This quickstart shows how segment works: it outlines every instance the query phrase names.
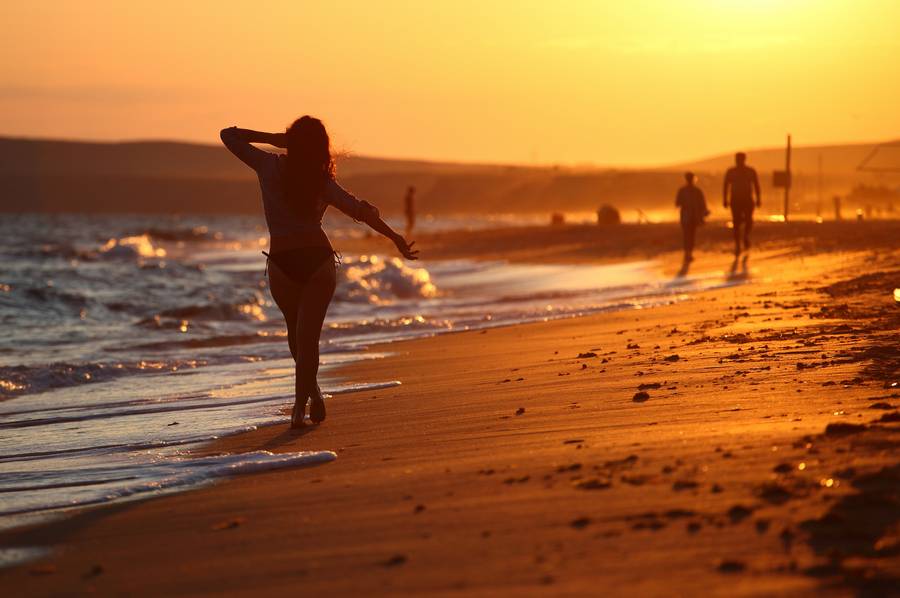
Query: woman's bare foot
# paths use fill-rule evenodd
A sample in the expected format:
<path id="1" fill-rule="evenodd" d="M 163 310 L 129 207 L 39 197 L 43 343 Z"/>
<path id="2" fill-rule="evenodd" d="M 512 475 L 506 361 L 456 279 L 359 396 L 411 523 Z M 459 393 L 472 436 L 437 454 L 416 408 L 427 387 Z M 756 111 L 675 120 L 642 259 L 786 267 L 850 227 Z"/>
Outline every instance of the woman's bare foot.
<path id="1" fill-rule="evenodd" d="M 291 418 L 291 422 L 290 429 L 302 429 L 305 425 L 304 421 L 305 413 L 305 404 L 301 404 L 296 401 L 292 410 Z"/>
<path id="2" fill-rule="evenodd" d="M 318 424 L 325 420 L 326 416 L 326 409 L 323 395 L 317 383 L 316 388 L 316 392 L 310 398 L 310 420 L 314 423 Z"/>
<path id="3" fill-rule="evenodd" d="M 326 409 L 324 400 L 320 397 L 315 397 L 311 400 L 310 407 L 310 420 L 314 423 L 318 424 L 325 420 L 326 416 Z"/>

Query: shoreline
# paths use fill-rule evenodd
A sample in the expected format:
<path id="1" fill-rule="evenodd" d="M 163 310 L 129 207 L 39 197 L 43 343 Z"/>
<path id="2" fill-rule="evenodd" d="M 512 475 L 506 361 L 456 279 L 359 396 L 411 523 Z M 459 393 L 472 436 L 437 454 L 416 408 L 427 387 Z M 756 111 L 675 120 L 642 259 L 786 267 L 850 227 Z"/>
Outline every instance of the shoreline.
<path id="1" fill-rule="evenodd" d="M 832 261 L 844 261 L 842 277 L 885 269 L 891 260 L 823 255 L 804 259 L 802 277 L 787 274 L 796 258 L 775 257 L 766 265 L 772 280 L 709 291 L 677 304 L 397 342 L 387 359 L 353 364 L 352 379 L 374 382 L 387 375 L 404 381 L 401 387 L 336 396 L 324 425 L 293 435 L 275 426 L 223 439 L 198 454 L 260 450 L 335 450 L 340 457 L 329 465 L 248 475 L 185 493 L 86 511 L 67 521 L 0 533 L 3 545 L 54 545 L 55 552 L 39 561 L 0 571 L 0 586 L 44 593 L 73 588 L 155 594 L 201 588 L 238 593 L 286 590 L 294 584 L 331 593 L 516 592 L 590 593 L 595 583 L 656 595 L 673 586 L 684 592 L 771 594 L 810 593 L 855 579 L 842 560 L 818 577 L 805 572 L 821 565 L 813 525 L 859 488 L 859 479 L 897 466 L 869 446 L 897 443 L 892 423 L 845 428 L 846 434 L 823 434 L 829 424 L 864 424 L 896 411 L 867 408 L 878 401 L 897 408 L 896 391 L 879 388 L 875 374 L 839 355 L 882 343 L 883 332 L 854 337 L 839 326 L 859 327 L 859 316 L 832 310 L 816 289 L 835 281 Z M 879 568 L 878 556 L 855 554 L 848 562 Z M 848 444 L 855 473 L 842 479 L 831 474 L 849 466 Z M 128 566 L 135 558 L 144 565 L 139 572 Z M 818 306 L 827 319 L 809 317 Z M 810 355 L 831 355 L 808 365 Z M 766 337 L 764 354 L 755 338 Z M 626 563 L 609 557 L 630 554 Z"/>

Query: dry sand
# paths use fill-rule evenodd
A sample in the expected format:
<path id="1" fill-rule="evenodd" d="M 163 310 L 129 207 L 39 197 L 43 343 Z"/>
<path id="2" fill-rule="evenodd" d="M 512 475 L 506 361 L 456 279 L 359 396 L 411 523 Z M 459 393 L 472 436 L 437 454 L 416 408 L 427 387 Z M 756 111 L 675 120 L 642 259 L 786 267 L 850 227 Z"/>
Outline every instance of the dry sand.
<path id="1" fill-rule="evenodd" d="M 890 592 L 900 581 L 900 463 L 897 459 L 900 346 L 900 311 L 890 294 L 900 283 L 895 227 L 869 236 L 872 251 L 802 257 L 793 246 L 766 247 L 754 256 L 747 284 L 706 293 L 666 307 L 457 334 L 392 345 L 389 358 L 354 366 L 352 378 L 369 381 L 399 379 L 402 387 L 335 397 L 325 424 L 294 435 L 280 425 L 225 440 L 207 451 L 331 449 L 340 455 L 332 464 L 242 477 L 207 488 L 155 500 L 88 511 L 65 522 L 0 534 L 2 545 L 57 547 L 49 558 L 0 572 L 3 595 L 125 594 L 129 595 L 321 593 L 325 595 L 429 594 L 514 595 L 806 595 Z M 571 258 L 583 259 L 574 241 Z"/>

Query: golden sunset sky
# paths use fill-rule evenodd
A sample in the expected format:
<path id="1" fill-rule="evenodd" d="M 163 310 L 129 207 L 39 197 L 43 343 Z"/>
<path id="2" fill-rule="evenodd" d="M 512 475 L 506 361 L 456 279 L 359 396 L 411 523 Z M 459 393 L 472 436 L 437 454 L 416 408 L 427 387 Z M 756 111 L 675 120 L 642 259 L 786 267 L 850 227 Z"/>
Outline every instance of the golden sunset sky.
<path id="1" fill-rule="evenodd" d="M 305 112 L 324 119 L 338 149 L 364 155 L 468 161 L 624 165 L 650 165 L 677 162 L 735 149 L 780 145 L 788 131 L 800 145 L 900 138 L 900 0 L 717 0 L 517 1 L 145 2 L 58 1 L 4 2 L 0 60 L 0 135 L 106 140 L 167 139 L 215 143 L 219 129 L 231 124 L 260 129 L 280 129 Z"/>

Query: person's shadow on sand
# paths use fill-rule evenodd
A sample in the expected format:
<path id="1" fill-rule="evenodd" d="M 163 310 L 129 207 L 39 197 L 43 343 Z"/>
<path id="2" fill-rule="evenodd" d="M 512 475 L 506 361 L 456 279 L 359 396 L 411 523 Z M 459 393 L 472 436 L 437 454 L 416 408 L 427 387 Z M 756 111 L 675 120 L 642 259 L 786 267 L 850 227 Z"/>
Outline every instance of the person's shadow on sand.
<path id="1" fill-rule="evenodd" d="M 748 267 L 748 263 L 749 255 L 744 253 L 743 257 L 736 256 L 730 268 L 728 276 L 728 281 L 745 281 L 749 279 L 750 275 Z"/>
<path id="2" fill-rule="evenodd" d="M 259 447 L 259 450 L 269 450 L 277 448 L 289 443 L 315 430 L 318 427 L 314 425 L 307 425 L 299 429 L 291 429 L 289 426 L 276 435 L 272 437 Z"/>

